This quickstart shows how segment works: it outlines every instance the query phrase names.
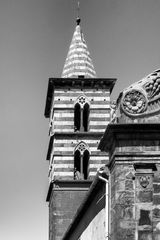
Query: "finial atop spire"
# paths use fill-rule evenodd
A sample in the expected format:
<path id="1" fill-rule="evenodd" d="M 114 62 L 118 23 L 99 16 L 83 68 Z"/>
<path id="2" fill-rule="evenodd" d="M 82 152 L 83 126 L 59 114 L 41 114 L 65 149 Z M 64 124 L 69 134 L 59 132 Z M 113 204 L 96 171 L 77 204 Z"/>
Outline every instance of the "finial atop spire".
<path id="1" fill-rule="evenodd" d="M 79 16 L 80 8 L 80 2 L 78 0 L 77 5 L 77 20 L 76 18 L 77 25 L 80 25 L 80 22 L 81 20 Z"/>

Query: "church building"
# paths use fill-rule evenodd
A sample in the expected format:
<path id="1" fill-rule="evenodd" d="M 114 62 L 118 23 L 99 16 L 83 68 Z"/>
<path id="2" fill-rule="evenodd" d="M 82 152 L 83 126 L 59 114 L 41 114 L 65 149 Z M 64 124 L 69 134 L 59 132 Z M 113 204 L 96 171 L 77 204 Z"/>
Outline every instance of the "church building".
<path id="1" fill-rule="evenodd" d="M 106 158 L 106 177 L 104 171 L 98 171 L 98 174 L 94 180 L 88 193 L 63 238 L 63 240 L 125 240 L 160 240 L 160 122 L 160 92 L 159 88 L 160 78 L 160 70 L 157 70 L 141 80 L 135 83 L 120 93 L 116 106 L 112 121 L 108 125 L 104 134 L 100 141 L 98 148 L 103 152 L 109 153 L 109 162 Z M 106 190 L 104 187 L 104 179 L 106 183 Z"/>
<path id="2" fill-rule="evenodd" d="M 76 20 L 76 26 L 61 76 L 60 78 L 51 78 L 49 79 L 45 111 L 45 117 L 49 119 L 49 143 L 47 155 L 47 159 L 49 163 L 49 188 L 47 198 L 49 205 L 49 240 L 60 240 L 70 224 L 78 208 L 82 202 L 95 176 L 98 169 L 105 165 L 108 160 L 108 154 L 101 152 L 98 148 L 99 141 L 103 134 L 107 125 L 110 120 L 110 95 L 114 86 L 116 79 L 106 78 L 98 78 L 96 74 L 90 54 L 83 35 L 80 23 L 81 22 L 79 16 Z"/>
<path id="3" fill-rule="evenodd" d="M 122 91 L 114 104 L 110 104 L 110 95 L 114 86 L 116 79 L 97 77 L 81 28 L 79 16 L 76 21 L 76 26 L 64 66 L 61 77 L 54 77 L 49 79 L 45 110 L 45 117 L 49 119 L 49 142 L 47 156 L 49 168 L 49 185 L 47 197 L 49 208 L 49 240 L 148 240 L 160 240 L 160 70 L 155 71 Z"/>

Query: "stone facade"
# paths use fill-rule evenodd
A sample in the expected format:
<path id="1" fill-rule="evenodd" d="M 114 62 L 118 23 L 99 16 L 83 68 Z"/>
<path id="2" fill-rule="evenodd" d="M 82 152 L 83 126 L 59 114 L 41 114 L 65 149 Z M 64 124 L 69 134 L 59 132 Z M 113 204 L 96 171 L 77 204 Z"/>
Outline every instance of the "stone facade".
<path id="1" fill-rule="evenodd" d="M 89 188 L 90 184 L 90 182 L 78 182 L 74 183 L 69 181 L 63 181 L 65 182 L 59 181 L 53 183 L 52 190 L 52 195 L 50 196 L 49 207 L 49 240 L 62 240 L 62 238 L 68 227 L 71 223 L 74 216 L 78 208 L 82 202 Z"/>
<path id="2" fill-rule="evenodd" d="M 78 146 L 83 144 L 89 153 L 89 157 L 88 174 L 87 178 L 92 180 L 96 173 L 98 168 L 99 168 L 106 163 L 107 154 L 102 153 L 97 149 L 99 141 L 102 136 L 106 126 L 110 120 L 110 93 L 115 83 L 115 79 L 85 79 L 81 78 L 75 79 L 64 79 L 60 78 L 58 79 L 49 79 L 46 108 L 45 112 L 45 116 L 49 118 L 49 133 L 50 139 L 47 156 L 47 160 L 49 160 L 49 176 L 50 182 L 56 179 L 63 180 L 65 179 L 70 180 L 75 180 L 74 171 L 74 153 Z M 89 104 L 89 115 L 87 123 L 88 127 L 86 131 L 80 129 L 77 131 L 74 126 L 75 112 L 75 105 L 77 101 L 80 102 L 83 95 L 83 102 Z"/>
<path id="3" fill-rule="evenodd" d="M 116 102 L 110 103 L 110 94 L 115 83 L 115 79 L 96 78 L 96 73 L 80 27 L 80 19 L 78 18 L 76 27 L 66 60 L 62 74 L 62 78 L 53 78 L 49 79 L 47 98 L 46 102 L 45 115 L 49 120 L 49 135 L 50 139 L 47 156 L 47 160 L 49 160 L 49 175 L 50 185 L 47 198 L 49 205 L 49 240 L 87 240 L 102 240 L 107 238 L 109 240 L 160 240 L 160 123 L 160 70 L 157 70 L 147 76 L 124 90 L 119 96 Z M 104 185 L 94 178 L 98 169 L 106 163 L 109 173 L 109 197 L 104 203 L 105 190 Z M 106 232 L 106 224 L 108 224 L 106 214 L 106 202 L 109 201 L 109 226 Z M 89 189 L 87 197 L 84 196 Z M 107 126 L 105 134 L 102 134 Z M 98 148 L 99 139 L 100 143 Z"/>
<path id="4" fill-rule="evenodd" d="M 82 202 L 71 224 L 67 230 L 63 238 L 61 239 L 66 240 L 105 240 L 108 235 L 108 195 L 106 195 L 106 189 L 108 189 L 108 176 L 105 169 L 104 169 L 103 173 L 98 172 L 85 198 Z M 102 177 L 103 174 L 103 179 Z"/>
<path id="5" fill-rule="evenodd" d="M 49 133 L 50 139 L 47 156 L 47 160 L 49 160 L 49 173 L 50 185 L 47 198 L 49 202 L 49 239 L 54 240 L 67 239 L 65 240 L 91 239 L 95 240 L 107 238 L 113 240 L 160 240 L 160 126 L 159 122 L 160 118 L 160 70 L 155 71 L 123 91 L 119 96 L 116 103 L 110 104 L 110 95 L 116 79 L 105 79 L 95 78 L 96 74 L 86 46 L 80 26 L 80 20 L 78 17 L 77 24 L 69 50 L 61 78 L 55 78 L 49 79 L 49 83 L 46 104 L 45 115 L 49 120 Z M 105 193 L 104 184 L 99 184 L 95 179 L 86 198 L 85 195 L 89 188 L 98 168 L 99 168 L 105 163 L 109 171 L 109 230 L 106 237 L 106 216 L 104 198 Z M 103 132 L 107 124 L 109 124 L 104 135 Z M 102 136 L 98 149 L 97 151 L 98 141 Z"/>
<path id="6" fill-rule="evenodd" d="M 51 105 L 50 117 L 49 122 L 50 130 L 49 128 L 50 139 L 55 139 L 52 141 L 50 141 L 51 145 L 49 149 L 48 157 L 49 163 L 49 177 L 50 181 L 57 179 L 67 179 L 74 180 L 74 152 L 77 146 L 83 142 L 90 153 L 89 167 L 88 170 L 88 179 L 93 179 L 96 173 L 98 168 L 105 164 L 107 156 L 106 157 L 97 149 L 99 142 L 99 140 L 102 136 L 107 124 L 110 120 L 110 86 L 109 79 L 106 87 L 99 84 L 94 84 L 95 80 L 87 79 L 84 80 L 79 78 L 79 81 L 77 79 L 73 80 L 74 79 L 70 80 L 70 87 L 68 83 L 68 79 L 62 80 L 64 79 L 50 79 L 50 83 L 54 85 L 54 90 Z M 89 111 L 88 130 L 86 131 L 83 130 L 75 131 L 74 120 L 74 111 L 75 105 L 77 101 L 83 106 L 82 104 L 88 103 L 89 107 Z M 103 82 L 107 82 L 107 79 L 102 79 Z M 80 87 L 76 82 L 81 82 Z M 88 87 L 84 84 L 81 83 L 88 83 Z M 81 102 L 83 98 L 83 102 Z"/>
<path id="7" fill-rule="evenodd" d="M 97 149 L 99 141 L 103 134 L 106 126 L 110 120 L 110 94 L 115 83 L 115 79 L 96 78 L 96 74 L 80 25 L 80 19 L 77 17 L 77 23 L 64 66 L 61 78 L 50 78 L 48 88 L 45 111 L 45 117 L 49 118 L 49 134 L 50 140 L 47 155 L 47 159 L 49 162 L 49 179 L 50 185 L 47 198 L 49 205 L 49 240 L 57 240 L 61 239 L 65 232 L 84 197 L 86 192 L 89 188 L 91 183 L 95 176 L 98 168 L 104 165 L 108 156 L 106 153 L 102 153 Z M 64 183 L 68 183 L 67 187 Z"/>
<path id="8" fill-rule="evenodd" d="M 100 143 L 99 148 L 103 151 L 109 152 L 109 162 L 108 166 L 110 170 L 110 190 L 111 206 L 110 210 L 111 220 L 111 230 L 110 235 L 112 240 L 120 240 L 124 239 L 133 240 L 156 240 L 160 239 L 160 233 L 159 229 L 160 221 L 160 217 L 159 213 L 160 209 L 160 127 L 159 121 L 160 117 L 160 70 L 157 70 L 141 80 L 133 84 L 122 92 L 117 100 L 116 104 L 113 105 L 112 122 L 108 126 L 104 135 Z"/>
<path id="9" fill-rule="evenodd" d="M 112 240 L 120 240 L 124 239 L 129 240 L 156 240 L 160 239 L 159 231 L 160 219 L 159 213 L 160 209 L 160 133 L 160 124 L 110 124 L 107 129 L 105 134 L 100 144 L 101 150 L 109 151 L 110 155 L 110 161 L 108 166 L 110 170 L 110 180 L 111 206 L 110 210 L 111 220 L 110 224 L 111 228 L 110 235 Z"/>

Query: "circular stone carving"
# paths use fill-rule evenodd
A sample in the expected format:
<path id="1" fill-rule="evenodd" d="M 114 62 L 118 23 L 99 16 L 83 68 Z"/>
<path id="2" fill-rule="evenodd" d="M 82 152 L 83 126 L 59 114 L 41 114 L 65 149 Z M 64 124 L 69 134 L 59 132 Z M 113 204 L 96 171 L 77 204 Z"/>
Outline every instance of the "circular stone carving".
<path id="1" fill-rule="evenodd" d="M 126 92 L 123 98 L 121 104 L 121 108 L 122 106 L 123 111 L 130 115 L 137 115 L 142 113 L 146 110 L 147 104 L 147 99 L 145 95 L 139 90 L 135 89 L 129 90 L 131 91 Z"/>
<path id="2" fill-rule="evenodd" d="M 83 105 L 85 102 L 86 101 L 84 96 L 81 96 L 79 99 L 79 103 Z"/>
<path id="3" fill-rule="evenodd" d="M 84 143 L 80 143 L 78 147 L 78 149 L 82 152 L 84 152 L 86 148 L 85 144 Z"/>

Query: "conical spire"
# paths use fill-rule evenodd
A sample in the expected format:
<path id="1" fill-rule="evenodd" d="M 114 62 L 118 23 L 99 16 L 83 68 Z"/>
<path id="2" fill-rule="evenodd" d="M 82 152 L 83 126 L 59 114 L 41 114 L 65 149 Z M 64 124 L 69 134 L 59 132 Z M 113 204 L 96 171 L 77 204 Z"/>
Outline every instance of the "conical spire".
<path id="1" fill-rule="evenodd" d="M 96 73 L 91 59 L 90 54 L 87 47 L 80 25 L 80 18 L 78 17 L 76 21 L 77 23 L 69 49 L 66 60 L 64 66 L 61 78 L 75 78 L 81 76 L 85 77 L 86 78 L 96 78 Z"/>

